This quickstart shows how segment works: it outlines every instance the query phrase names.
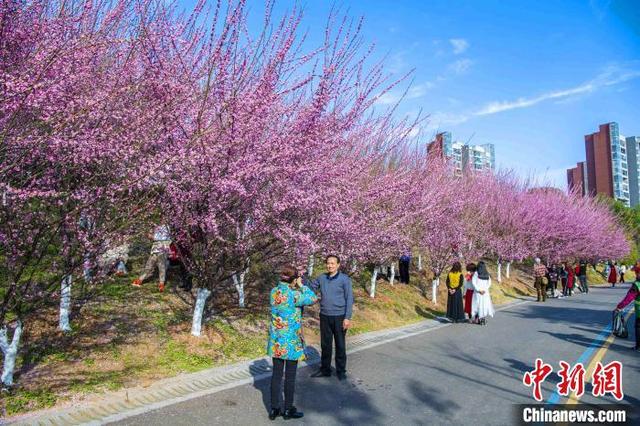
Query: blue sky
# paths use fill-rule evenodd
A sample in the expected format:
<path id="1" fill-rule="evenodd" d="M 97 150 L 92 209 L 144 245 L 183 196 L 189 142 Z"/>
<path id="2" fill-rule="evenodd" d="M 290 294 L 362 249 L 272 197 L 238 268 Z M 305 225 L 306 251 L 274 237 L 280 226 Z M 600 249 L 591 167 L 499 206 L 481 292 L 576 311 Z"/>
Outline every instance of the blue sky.
<path id="1" fill-rule="evenodd" d="M 311 43 L 321 39 L 329 11 L 336 6 L 352 17 L 365 17 L 363 36 L 366 41 L 375 43 L 379 56 L 387 55 L 387 70 L 398 75 L 414 69 L 412 86 L 397 113 L 415 115 L 419 111 L 430 116 L 421 128 L 419 137 L 427 143 L 436 131 L 451 131 L 454 140 L 475 143 L 494 143 L 498 167 L 511 168 L 523 175 L 535 176 L 559 187 L 566 187 L 566 169 L 584 158 L 584 135 L 596 131 L 599 123 L 617 121 L 624 136 L 640 135 L 640 0 L 528 1 L 368 0 L 309 1 L 305 3 L 278 0 L 275 9 L 276 16 L 299 3 L 304 7 L 303 29 L 308 29 Z M 388 93 L 379 101 L 379 109 L 394 102 L 402 91 Z M 249 0 L 259 26 L 263 0 Z M 191 4 L 193 0 L 181 0 L 185 4 Z"/>

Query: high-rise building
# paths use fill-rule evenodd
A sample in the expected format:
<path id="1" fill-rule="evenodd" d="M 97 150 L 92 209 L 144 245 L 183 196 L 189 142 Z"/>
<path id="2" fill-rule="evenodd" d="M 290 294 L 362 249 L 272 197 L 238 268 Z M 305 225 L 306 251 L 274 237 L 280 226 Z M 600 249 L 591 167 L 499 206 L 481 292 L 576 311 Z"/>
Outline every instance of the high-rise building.
<path id="1" fill-rule="evenodd" d="M 633 206 L 640 204 L 640 187 L 639 183 L 640 171 L 640 137 L 634 136 L 625 138 L 629 183 L 629 191 L 630 205 Z"/>
<path id="2" fill-rule="evenodd" d="M 437 134 L 432 142 L 428 143 L 427 150 L 428 155 L 437 155 L 443 158 L 447 158 L 453 166 L 456 174 L 460 175 L 466 170 L 482 171 L 485 170 L 495 170 L 495 150 L 493 144 L 473 145 L 468 145 L 461 142 L 453 142 L 451 136 L 451 132 L 443 132 Z"/>
<path id="3" fill-rule="evenodd" d="M 618 123 L 612 122 L 600 125 L 598 131 L 584 137 L 586 156 L 586 164 L 581 166 L 579 162 L 575 168 L 567 170 L 567 182 L 570 190 L 576 189 L 585 195 L 594 196 L 598 194 L 603 194 L 621 201 L 628 206 L 632 205 L 630 189 L 630 174 L 628 165 L 629 143 L 620 133 Z M 638 155 L 637 144 L 631 143 L 634 168 L 632 172 L 635 177 L 635 186 L 638 187 Z M 637 204 L 638 193 L 636 189 L 633 199 Z"/>
<path id="4" fill-rule="evenodd" d="M 493 144 L 484 144 L 482 145 L 467 145 L 467 160 L 464 166 L 474 170 L 495 170 L 495 153 Z"/>
<path id="5" fill-rule="evenodd" d="M 437 134 L 432 142 L 427 145 L 427 155 L 436 155 L 442 158 L 446 157 L 449 158 L 452 154 L 452 141 L 450 132 L 443 132 Z"/>
<path id="6" fill-rule="evenodd" d="M 586 190 L 588 186 L 586 168 L 585 162 L 579 162 L 575 167 L 567 170 L 567 178 L 569 191 L 571 192 L 575 191 L 579 195 L 583 196 L 586 195 Z"/>

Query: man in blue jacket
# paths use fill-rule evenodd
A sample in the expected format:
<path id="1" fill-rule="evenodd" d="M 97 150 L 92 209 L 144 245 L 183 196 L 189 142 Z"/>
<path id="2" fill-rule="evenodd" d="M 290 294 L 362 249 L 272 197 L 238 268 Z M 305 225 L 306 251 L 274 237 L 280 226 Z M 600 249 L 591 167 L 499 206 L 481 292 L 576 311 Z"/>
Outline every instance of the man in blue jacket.
<path id="1" fill-rule="evenodd" d="M 321 368 L 310 376 L 315 377 L 327 377 L 331 375 L 332 342 L 335 341 L 336 350 L 335 357 L 336 372 L 339 380 L 346 380 L 346 346 L 345 342 L 346 332 L 351 326 L 353 300 L 352 281 L 346 274 L 339 272 L 340 260 L 337 255 L 330 255 L 325 258 L 327 272 L 315 279 L 309 281 L 307 285 L 317 292 L 319 290 L 321 295 L 320 308 L 321 354 Z"/>

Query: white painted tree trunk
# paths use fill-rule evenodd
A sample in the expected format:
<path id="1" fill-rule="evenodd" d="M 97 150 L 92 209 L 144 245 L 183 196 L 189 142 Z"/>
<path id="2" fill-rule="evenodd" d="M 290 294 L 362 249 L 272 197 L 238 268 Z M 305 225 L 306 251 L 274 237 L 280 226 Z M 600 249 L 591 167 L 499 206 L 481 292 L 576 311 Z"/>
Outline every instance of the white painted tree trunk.
<path id="1" fill-rule="evenodd" d="M 376 284 L 377 280 L 378 272 L 379 271 L 378 267 L 374 267 L 374 268 L 371 280 L 370 293 L 370 297 L 373 298 L 375 297 Z"/>
<path id="2" fill-rule="evenodd" d="M 390 267 L 390 277 L 389 281 L 392 286 L 394 285 L 395 275 L 395 265 L 393 262 Z"/>
<path id="3" fill-rule="evenodd" d="M 59 315 L 59 330 L 66 332 L 71 331 L 69 319 L 71 307 L 71 297 L 72 275 L 66 275 L 61 282 L 60 304 Z"/>
<path id="4" fill-rule="evenodd" d="M 204 288 L 199 288 L 197 292 L 196 304 L 194 310 L 192 328 L 191 334 L 195 336 L 201 336 L 201 331 L 203 314 L 206 302 L 212 291 Z"/>
<path id="5" fill-rule="evenodd" d="M 238 293 L 239 301 L 239 308 L 245 308 L 245 293 L 244 291 L 245 277 L 249 270 L 248 266 L 242 272 L 238 273 L 237 272 L 232 275 L 233 282 Z M 246 264 L 248 265 L 248 260 Z"/>
<path id="6" fill-rule="evenodd" d="M 391 265 L 391 278 L 389 278 L 389 284 L 393 285 L 396 279 L 396 265 L 397 264 L 393 263 Z"/>
<path id="7" fill-rule="evenodd" d="M 239 307 L 244 309 L 245 305 L 244 282 L 245 272 L 235 273 L 232 276 L 233 282 L 238 294 Z"/>
<path id="8" fill-rule="evenodd" d="M 355 259 L 352 263 L 351 268 L 351 272 L 352 274 L 356 272 L 357 270 L 357 262 Z"/>
<path id="9" fill-rule="evenodd" d="M 509 278 L 510 278 L 510 267 L 511 263 L 512 262 L 508 261 L 506 267 L 506 277 Z"/>
<path id="10" fill-rule="evenodd" d="M 434 304 L 437 303 L 437 288 L 439 285 L 439 276 L 437 276 L 432 282 L 432 300 Z"/>
<path id="11" fill-rule="evenodd" d="M 11 343 L 9 343 L 7 333 L 7 328 L 6 326 L 0 329 L 0 348 L 4 357 L 4 361 L 2 373 L 0 380 L 4 386 L 13 386 L 13 376 L 18 350 L 19 343 L 22 331 L 22 323 L 18 319 Z"/>
<path id="12" fill-rule="evenodd" d="M 502 281 L 502 272 L 501 274 L 502 269 L 502 265 L 501 261 L 498 261 L 497 266 L 497 279 L 498 283 L 501 283 Z"/>
<path id="13" fill-rule="evenodd" d="M 422 271 L 423 268 L 422 263 L 422 259 L 421 254 L 418 254 L 418 264 L 417 266 L 419 271 Z"/>
<path id="14" fill-rule="evenodd" d="M 309 255 L 307 267 L 307 273 L 310 278 L 313 274 L 313 272 L 315 260 L 313 253 L 312 255 Z"/>

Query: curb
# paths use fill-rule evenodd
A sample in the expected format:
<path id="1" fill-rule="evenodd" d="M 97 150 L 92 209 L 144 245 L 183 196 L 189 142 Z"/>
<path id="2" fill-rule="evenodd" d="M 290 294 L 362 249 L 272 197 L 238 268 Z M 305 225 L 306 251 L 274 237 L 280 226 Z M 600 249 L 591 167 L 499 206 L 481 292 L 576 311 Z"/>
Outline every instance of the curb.
<path id="1" fill-rule="evenodd" d="M 99 425 L 124 419 L 195 398 L 216 393 L 224 390 L 258 381 L 270 377 L 271 373 L 270 357 L 262 357 L 232 365 L 217 367 L 194 373 L 185 374 L 160 380 L 145 388 L 140 386 L 107 393 L 98 400 L 79 407 L 70 407 L 16 419 L 7 424 L 18 425 Z M 348 340 L 348 355 L 387 343 L 421 334 L 451 325 L 445 318 L 437 317 L 406 326 L 360 334 Z M 319 352 L 314 346 L 308 345 L 307 358 L 300 367 L 318 364 L 320 360 Z M 531 302 L 528 298 L 501 305 L 496 311 L 500 311 Z"/>

